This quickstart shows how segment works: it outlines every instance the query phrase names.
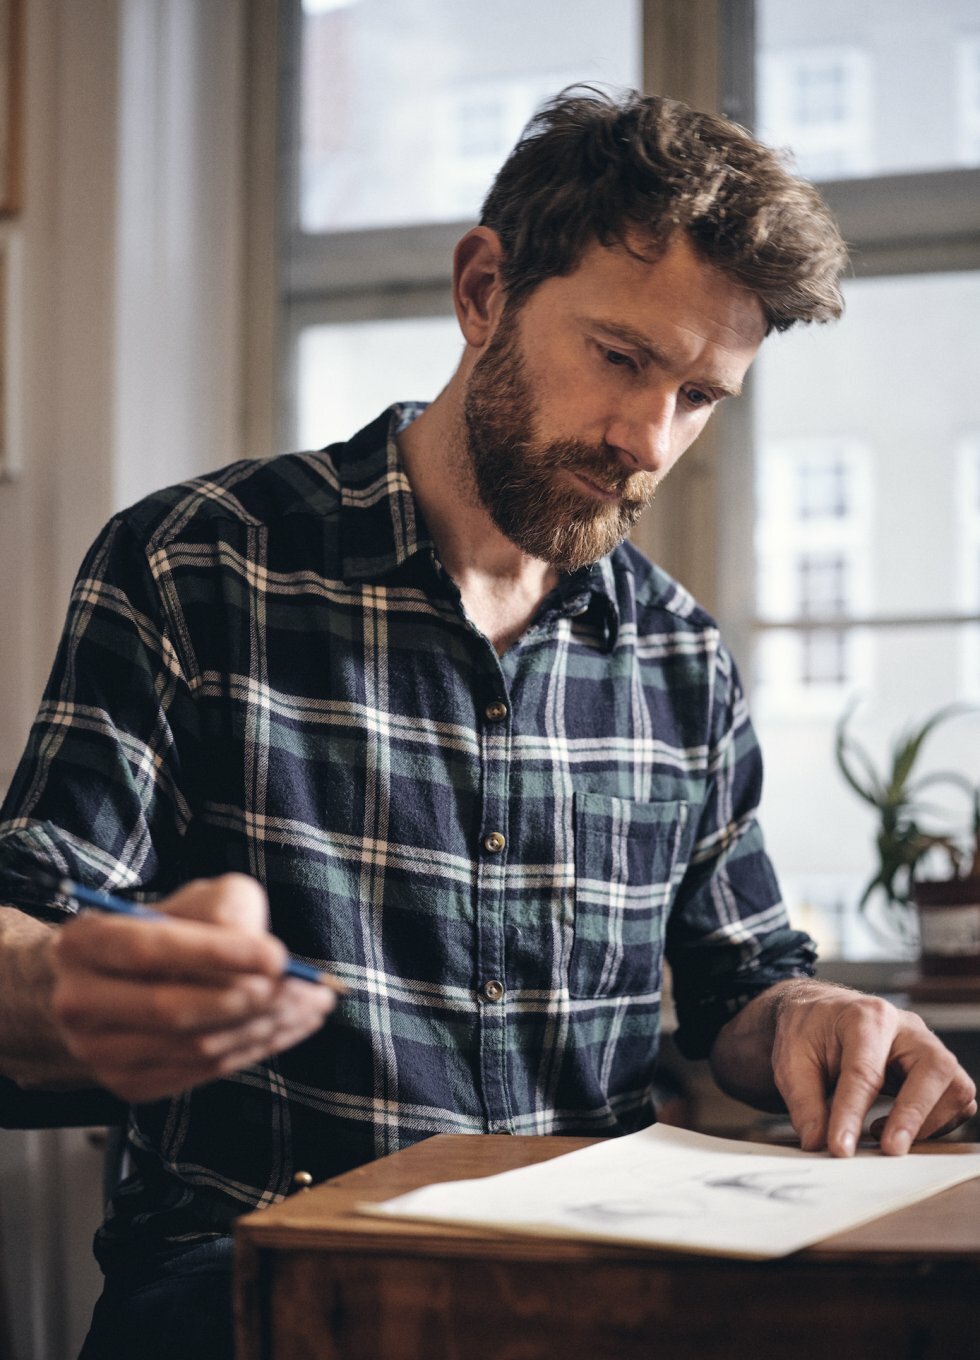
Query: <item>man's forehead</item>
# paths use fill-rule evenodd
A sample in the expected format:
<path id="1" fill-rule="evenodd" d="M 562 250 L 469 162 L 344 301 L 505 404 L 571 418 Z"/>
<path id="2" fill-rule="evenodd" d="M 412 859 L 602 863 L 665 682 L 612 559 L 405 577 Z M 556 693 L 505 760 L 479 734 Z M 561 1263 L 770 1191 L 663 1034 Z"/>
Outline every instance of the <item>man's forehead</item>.
<path id="1" fill-rule="evenodd" d="M 669 350 L 679 367 L 690 350 L 708 345 L 740 366 L 747 365 L 765 336 L 767 326 L 762 304 L 753 292 L 706 259 L 681 233 L 676 233 L 656 256 L 641 255 L 629 245 L 595 243 L 583 256 L 575 270 L 559 279 L 547 280 L 538 289 L 544 306 L 571 316 L 578 324 L 598 328 L 606 335 L 658 356 Z"/>

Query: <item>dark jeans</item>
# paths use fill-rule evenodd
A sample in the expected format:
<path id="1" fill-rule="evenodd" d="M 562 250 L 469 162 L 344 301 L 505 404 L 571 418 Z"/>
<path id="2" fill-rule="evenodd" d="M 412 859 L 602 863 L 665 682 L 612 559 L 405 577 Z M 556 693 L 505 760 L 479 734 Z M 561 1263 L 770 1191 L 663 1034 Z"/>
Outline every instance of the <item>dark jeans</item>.
<path id="1" fill-rule="evenodd" d="M 126 1268 L 113 1270 L 107 1277 L 104 1290 L 95 1307 L 91 1327 L 78 1360 L 234 1360 L 231 1293 L 232 1239 L 225 1237 L 206 1243 L 172 1249 Z"/>

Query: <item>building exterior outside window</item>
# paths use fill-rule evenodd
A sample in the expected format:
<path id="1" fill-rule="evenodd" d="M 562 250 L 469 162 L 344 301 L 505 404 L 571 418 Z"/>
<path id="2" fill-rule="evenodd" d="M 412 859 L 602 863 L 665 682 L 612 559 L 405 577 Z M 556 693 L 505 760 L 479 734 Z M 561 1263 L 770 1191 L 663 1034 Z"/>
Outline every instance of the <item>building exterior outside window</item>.
<path id="1" fill-rule="evenodd" d="M 870 54 L 855 47 L 817 47 L 773 53 L 761 60 L 760 113 L 763 127 L 779 128 L 778 143 L 791 146 L 798 171 L 809 178 L 833 178 L 867 173 L 872 165 L 872 64 Z"/>
<path id="2" fill-rule="evenodd" d="M 867 642 L 852 629 L 832 626 L 867 611 L 871 600 L 871 451 L 857 440 L 800 438 L 772 444 L 761 452 L 758 463 L 758 513 L 756 532 L 758 617 L 768 625 L 758 640 L 755 704 L 761 714 L 832 714 L 839 709 L 850 685 L 869 682 L 871 658 Z"/>

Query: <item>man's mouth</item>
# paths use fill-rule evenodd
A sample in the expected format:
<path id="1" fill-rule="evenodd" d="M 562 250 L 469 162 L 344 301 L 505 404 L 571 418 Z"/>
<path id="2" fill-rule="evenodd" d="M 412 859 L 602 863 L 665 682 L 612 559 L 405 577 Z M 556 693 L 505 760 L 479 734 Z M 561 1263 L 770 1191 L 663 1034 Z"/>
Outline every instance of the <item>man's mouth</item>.
<path id="1" fill-rule="evenodd" d="M 579 471 L 572 471 L 571 475 L 589 494 L 595 498 L 608 503 L 617 503 L 622 499 L 623 493 L 621 485 L 613 488 L 596 481 L 586 473 Z"/>

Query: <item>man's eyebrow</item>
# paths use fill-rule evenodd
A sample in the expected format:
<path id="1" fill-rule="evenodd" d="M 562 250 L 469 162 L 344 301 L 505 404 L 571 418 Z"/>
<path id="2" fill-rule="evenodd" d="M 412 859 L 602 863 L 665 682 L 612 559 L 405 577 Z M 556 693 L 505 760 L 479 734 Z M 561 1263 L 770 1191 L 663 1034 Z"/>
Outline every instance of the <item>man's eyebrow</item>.
<path id="1" fill-rule="evenodd" d="M 669 372 L 677 372 L 683 367 L 675 356 L 644 334 L 618 322 L 599 319 L 594 319 L 591 323 L 595 329 L 640 351 L 657 365 Z M 736 397 L 741 395 L 742 389 L 741 383 L 732 384 L 722 379 L 706 377 L 702 380 L 705 385 L 718 390 L 726 396 Z"/>

